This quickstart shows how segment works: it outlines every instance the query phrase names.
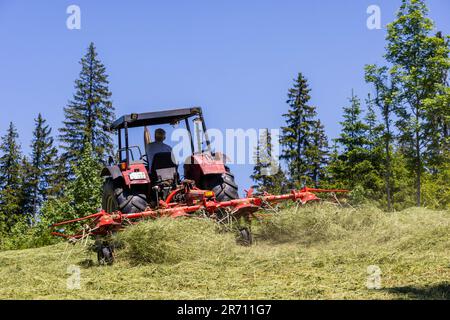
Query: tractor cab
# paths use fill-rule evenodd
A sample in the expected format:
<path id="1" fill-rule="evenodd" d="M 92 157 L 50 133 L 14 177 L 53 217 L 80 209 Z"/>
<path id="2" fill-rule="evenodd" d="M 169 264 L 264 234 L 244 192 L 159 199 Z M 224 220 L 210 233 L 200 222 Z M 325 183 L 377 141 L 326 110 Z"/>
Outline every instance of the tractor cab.
<path id="1" fill-rule="evenodd" d="M 117 132 L 118 146 L 118 159 L 129 164 L 137 160 L 142 160 L 147 162 L 147 150 L 142 151 L 140 147 L 129 144 L 129 130 L 133 128 L 145 128 L 146 132 L 144 139 L 145 146 L 146 145 L 152 142 L 150 136 L 146 128 L 168 124 L 174 126 L 181 124 L 179 122 L 184 122 L 191 141 L 192 151 L 194 153 L 194 144 L 193 144 L 189 118 L 196 117 L 203 119 L 201 108 L 186 108 L 184 109 L 180 109 L 164 111 L 143 113 L 140 114 L 136 113 L 125 115 L 116 120 L 108 130 Z M 207 142 L 209 145 L 209 138 Z"/>
<path id="2" fill-rule="evenodd" d="M 103 169 L 102 174 L 105 179 L 103 202 L 103 208 L 108 212 L 119 210 L 125 213 L 140 212 L 148 206 L 153 207 L 158 206 L 160 200 L 166 200 L 170 193 L 174 190 L 183 182 L 188 180 L 196 187 L 206 190 L 213 190 L 217 199 L 229 200 L 238 198 L 238 190 L 233 176 L 225 165 L 224 155 L 212 151 L 201 107 L 194 107 L 172 110 L 142 113 L 134 113 L 120 117 L 107 130 L 117 133 L 118 149 L 115 155 L 109 157 L 108 166 Z M 184 141 L 190 148 L 190 155 L 185 159 L 182 173 L 179 169 L 170 147 L 155 148 L 161 152 L 155 153 L 151 151 L 157 141 L 151 142 L 149 130 L 164 125 L 176 126 L 184 125 L 188 141 Z M 129 143 L 129 132 L 130 128 L 143 128 L 144 134 L 144 148 Z M 191 129 L 191 125 L 195 128 L 196 144 Z"/>

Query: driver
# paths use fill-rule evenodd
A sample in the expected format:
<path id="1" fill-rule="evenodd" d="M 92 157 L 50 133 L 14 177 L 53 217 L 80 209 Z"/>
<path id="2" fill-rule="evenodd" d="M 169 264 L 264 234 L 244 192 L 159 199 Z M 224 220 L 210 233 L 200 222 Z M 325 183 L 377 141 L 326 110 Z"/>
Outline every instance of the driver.
<path id="1" fill-rule="evenodd" d="M 153 159 L 156 153 L 163 153 L 172 152 L 172 148 L 168 145 L 163 142 L 166 138 L 166 133 L 163 129 L 159 128 L 155 130 L 155 142 L 150 143 L 145 145 L 148 162 L 149 167 L 153 164 Z"/>

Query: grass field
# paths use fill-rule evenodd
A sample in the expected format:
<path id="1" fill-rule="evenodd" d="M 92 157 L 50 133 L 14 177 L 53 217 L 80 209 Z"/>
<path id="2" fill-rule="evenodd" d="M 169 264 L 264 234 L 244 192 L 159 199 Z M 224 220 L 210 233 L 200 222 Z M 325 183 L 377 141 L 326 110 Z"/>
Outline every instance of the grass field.
<path id="1" fill-rule="evenodd" d="M 0 299 L 270 299 L 450 299 L 450 212 L 412 209 L 397 213 L 385 213 L 372 208 L 342 209 L 329 205 L 285 210 L 255 227 L 256 243 L 251 247 L 237 246 L 231 234 L 218 233 L 212 222 L 196 219 L 147 222 L 128 229 L 120 238 L 125 247 L 118 251 L 117 262 L 114 266 L 97 267 L 95 254 L 86 252 L 85 247 L 62 244 L 35 249 L 0 252 Z M 367 289 L 368 269 L 373 264 L 381 269 L 381 289 Z M 67 282 L 71 280 L 70 268 L 73 264 L 80 267 L 80 289 L 68 289 Z"/>

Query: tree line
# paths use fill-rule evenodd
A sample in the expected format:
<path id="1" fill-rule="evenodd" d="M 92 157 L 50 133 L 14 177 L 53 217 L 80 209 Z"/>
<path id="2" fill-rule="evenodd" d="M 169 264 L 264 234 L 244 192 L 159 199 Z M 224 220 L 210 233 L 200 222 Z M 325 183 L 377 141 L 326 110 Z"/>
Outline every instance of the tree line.
<path id="1" fill-rule="evenodd" d="M 450 208 L 450 89 L 448 81 L 450 42 L 450 37 L 434 31 L 434 23 L 428 16 L 428 10 L 423 0 L 403 0 L 395 21 L 387 26 L 385 65 L 365 65 L 365 81 L 372 86 L 372 92 L 363 100 L 352 92 L 347 105 L 342 110 L 341 130 L 338 137 L 329 141 L 325 134 L 323 126 L 317 116 L 316 107 L 310 104 L 310 88 L 304 75 L 300 72 L 288 92 L 288 111 L 283 116 L 287 124 L 282 128 L 280 143 L 283 149 L 281 158 L 286 164 L 286 172 L 270 176 L 262 174 L 262 168 L 277 166 L 276 161 L 259 156 L 271 149 L 266 136 L 268 132 L 261 137 L 256 153 L 256 163 L 252 177 L 258 190 L 262 192 L 280 191 L 280 187 L 298 188 L 306 185 L 345 188 L 351 189 L 354 197 L 364 200 L 369 200 L 389 211 L 414 205 L 419 206 L 423 205 L 434 208 Z"/>
<path id="2" fill-rule="evenodd" d="M 305 76 L 299 72 L 287 94 L 287 110 L 283 115 L 286 124 L 281 128 L 280 143 L 282 150 L 280 159 L 275 159 L 271 152 L 273 141 L 269 130 L 264 130 L 255 153 L 256 162 L 252 176 L 258 192 L 279 193 L 304 186 L 351 189 L 354 201 L 370 201 L 387 210 L 398 210 L 415 205 L 436 208 L 450 208 L 450 90 L 448 82 L 450 37 L 434 31 L 434 23 L 428 16 L 427 8 L 423 0 L 403 0 L 396 20 L 387 26 L 385 65 L 366 65 L 364 79 L 373 89 L 362 99 L 353 91 L 342 111 L 341 131 L 337 137 L 330 140 L 326 135 L 324 125 L 319 119 L 316 106 L 311 104 L 311 89 Z M 15 125 L 11 123 L 0 140 L 0 249 L 33 246 L 50 242 L 47 225 L 57 220 L 78 217 L 96 211 L 100 206 L 102 181 L 98 173 L 104 160 L 114 150 L 110 134 L 103 129 L 112 123 L 115 115 L 105 67 L 98 58 L 95 46 L 91 43 L 80 62 L 81 70 L 75 84 L 75 93 L 64 109 L 64 120 L 55 141 L 52 130 L 42 114 L 36 115 L 29 155 L 23 155 Z"/>
<path id="3" fill-rule="evenodd" d="M 0 248 L 18 247 L 14 237 L 32 232 L 43 234 L 48 234 L 43 230 L 48 230 L 48 225 L 58 219 L 77 217 L 96 210 L 100 207 L 102 182 L 98 172 L 106 156 L 111 154 L 113 147 L 112 139 L 109 133 L 104 131 L 104 127 L 111 124 L 115 117 L 105 67 L 98 58 L 95 46 L 92 42 L 80 62 L 81 70 L 78 78 L 75 82 L 75 93 L 64 109 L 64 120 L 58 136 L 59 146 L 52 135 L 52 130 L 42 115 L 38 114 L 35 122 L 29 155 L 24 155 L 21 150 L 18 133 L 14 124 L 10 123 L 6 133 L 0 140 Z M 19 238 L 18 242 L 24 240 Z"/>

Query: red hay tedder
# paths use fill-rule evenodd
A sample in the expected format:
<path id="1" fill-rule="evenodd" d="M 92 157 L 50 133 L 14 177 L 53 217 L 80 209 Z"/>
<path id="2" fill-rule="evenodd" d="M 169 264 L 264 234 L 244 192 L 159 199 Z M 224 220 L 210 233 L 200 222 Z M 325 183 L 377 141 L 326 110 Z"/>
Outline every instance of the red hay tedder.
<path id="1" fill-rule="evenodd" d="M 328 192 L 335 193 L 347 192 L 347 190 L 331 190 L 304 188 L 284 195 L 273 195 L 267 194 L 254 196 L 252 188 L 248 191 L 245 198 L 239 198 L 237 185 L 233 175 L 225 164 L 225 156 L 221 153 L 212 151 L 201 108 L 197 107 L 157 112 L 126 115 L 116 120 L 108 130 L 117 130 L 119 148 L 116 157 L 110 157 L 108 166 L 103 169 L 102 174 L 105 178 L 101 211 L 81 218 L 57 223 L 50 227 L 54 230 L 51 234 L 74 240 L 83 239 L 92 236 L 96 239 L 94 247 L 100 264 L 111 264 L 114 259 L 114 247 L 111 240 L 111 235 L 129 225 L 145 218 L 175 217 L 188 217 L 200 213 L 205 217 L 213 219 L 220 223 L 232 225 L 238 232 L 240 242 L 247 245 L 252 244 L 252 235 L 250 229 L 250 221 L 257 216 L 256 211 L 267 208 L 272 204 L 290 200 L 304 204 L 320 200 L 314 193 Z M 144 138 L 146 146 L 150 143 L 147 126 L 167 124 L 175 125 L 184 121 L 190 140 L 191 154 L 184 163 L 184 179 L 181 180 L 175 163 L 170 152 L 158 153 L 153 156 L 152 164 L 148 163 L 149 154 L 142 155 L 139 146 L 129 146 L 129 128 L 146 127 Z M 68 234 L 59 229 L 74 223 L 84 224 L 77 234 Z M 197 146 L 195 146 L 191 130 L 191 120 L 197 132 Z"/>

